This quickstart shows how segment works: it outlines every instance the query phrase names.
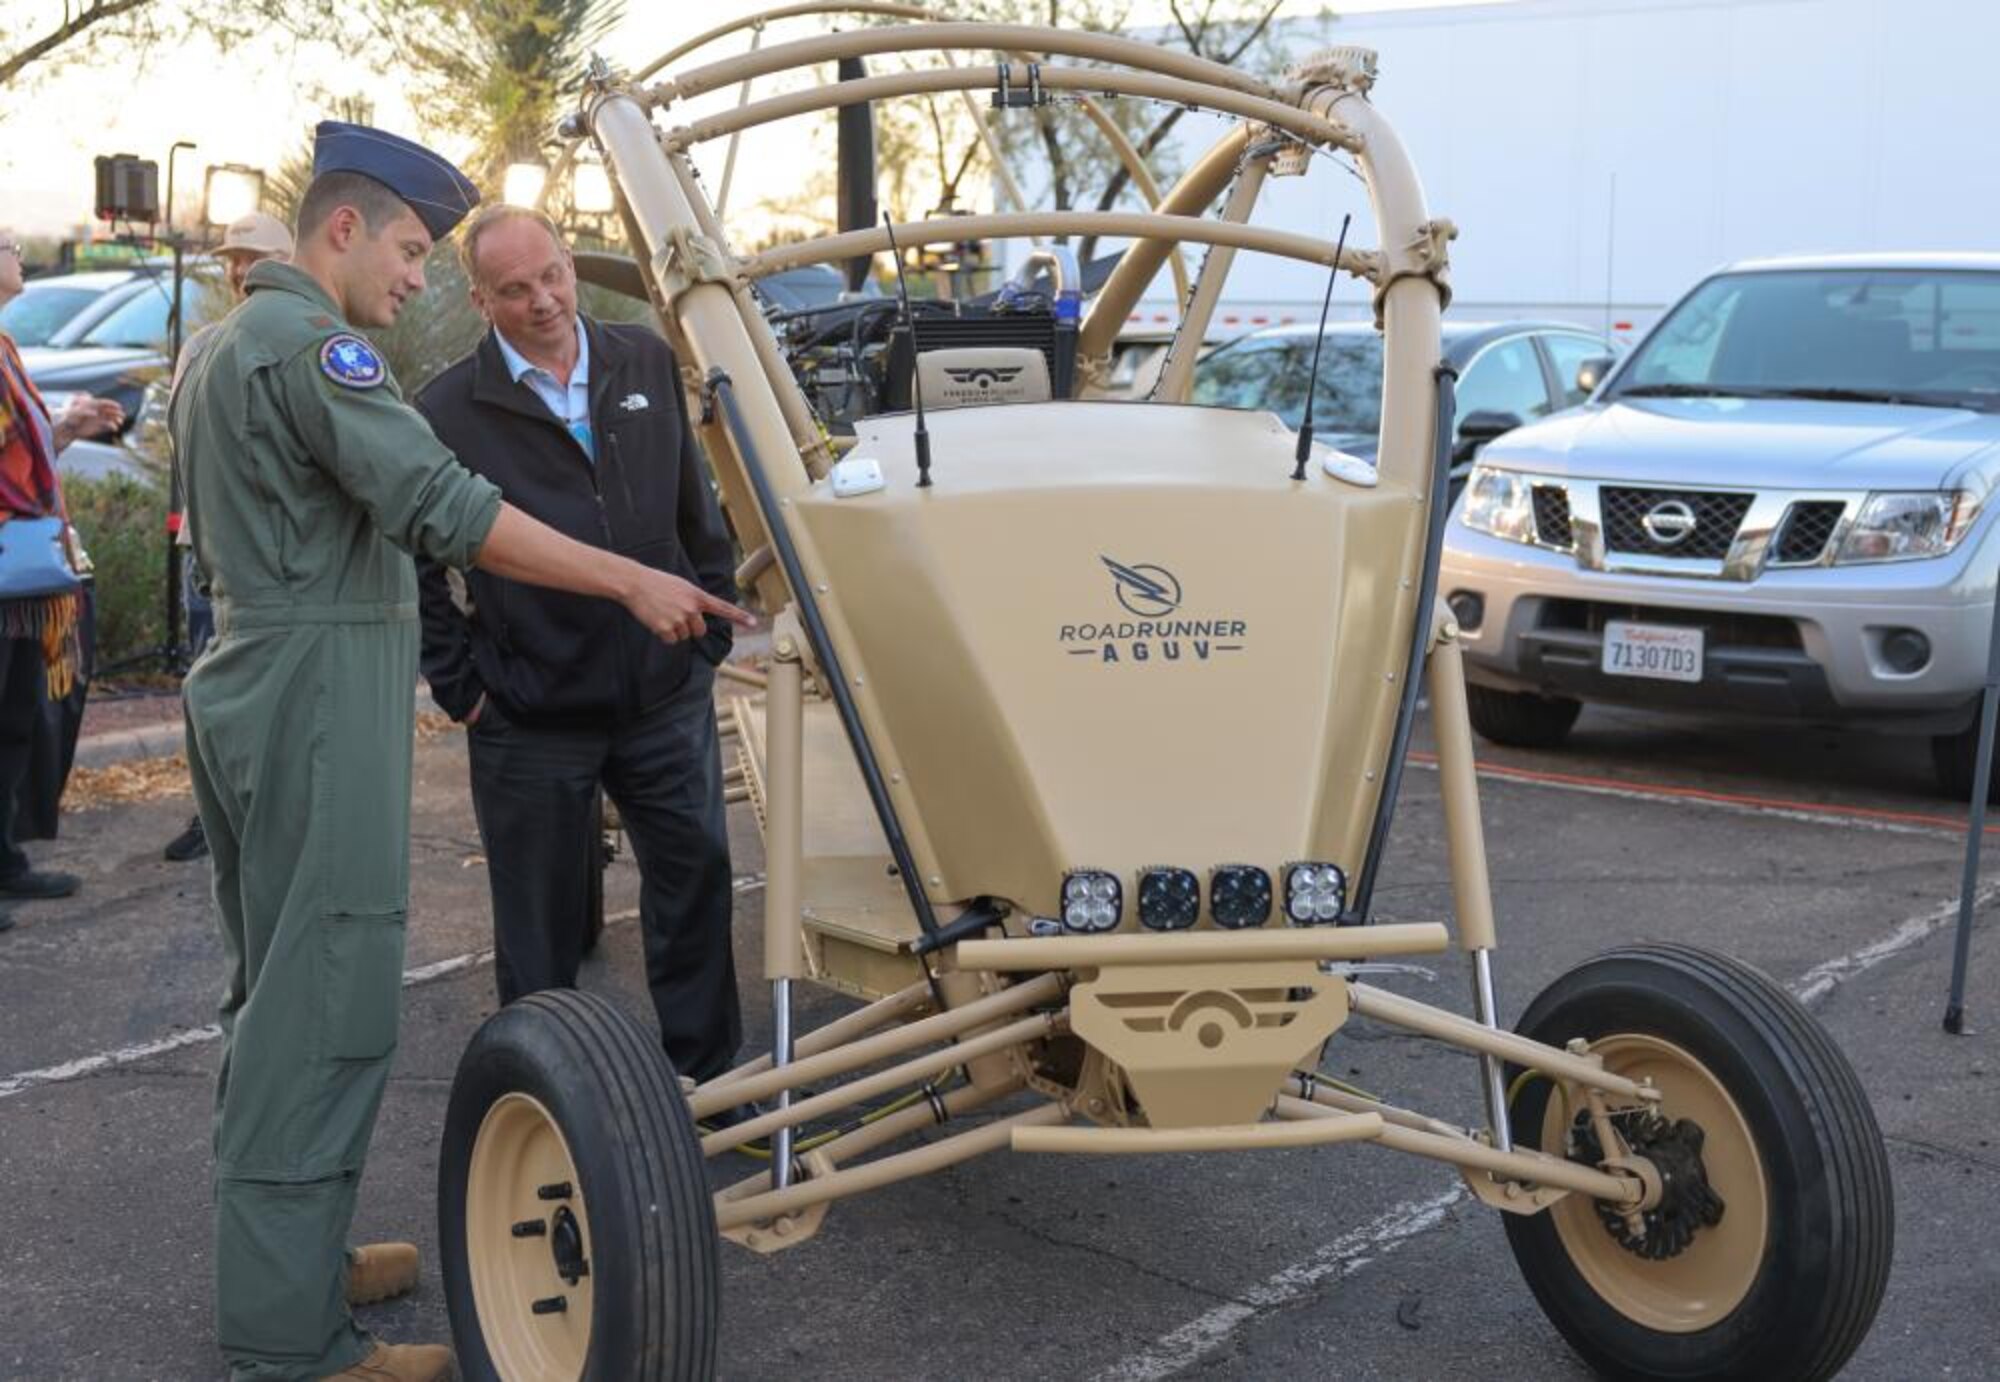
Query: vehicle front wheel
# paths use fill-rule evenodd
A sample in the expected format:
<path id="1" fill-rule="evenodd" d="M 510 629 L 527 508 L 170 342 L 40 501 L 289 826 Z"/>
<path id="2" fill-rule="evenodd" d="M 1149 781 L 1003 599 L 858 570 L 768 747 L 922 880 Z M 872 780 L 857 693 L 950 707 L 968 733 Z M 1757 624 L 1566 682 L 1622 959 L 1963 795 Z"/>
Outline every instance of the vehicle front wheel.
<path id="1" fill-rule="evenodd" d="M 1582 1037 L 1612 1072 L 1653 1083 L 1665 1096 L 1657 1108 L 1612 1104 L 1610 1121 L 1635 1154 L 1651 1161 L 1666 1183 L 1665 1197 L 1636 1235 L 1621 1213 L 1573 1194 L 1539 1215 L 1505 1217 L 1508 1240 L 1524 1276 L 1551 1323 L 1593 1368 L 1608 1376 L 1655 1379 L 1819 1379 L 1834 1376 L 1865 1336 L 1884 1294 L 1893 1246 L 1893 1200 L 1885 1146 L 1870 1106 L 1849 1064 L 1819 1024 L 1777 984 L 1738 961 L 1685 946 L 1660 944 L 1619 949 L 1585 963 L 1557 980 L 1533 1002 L 1518 1027 L 1523 1034 L 1557 1048 Z M 1515 1069 L 1510 1080 L 1512 1125 L 1519 1144 L 1594 1165 L 1603 1154 L 1587 1110 L 1569 1107 L 1548 1078 Z"/>
<path id="2" fill-rule="evenodd" d="M 1551 748 L 1562 744 L 1580 714 L 1581 702 L 1570 698 L 1545 696 L 1529 692 L 1508 692 L 1470 682 L 1466 687 L 1469 716 L 1473 728 L 1489 741 L 1506 746 L 1528 748 Z"/>
<path id="3" fill-rule="evenodd" d="M 535 993 L 503 1008 L 481 1026 L 460 1061 L 448 1104 L 439 1172 L 440 1242 L 447 1308 L 463 1375 L 517 1382 L 565 1382 L 586 1377 L 688 1382 L 714 1376 L 719 1298 L 717 1235 L 700 1147 L 675 1074 L 655 1038 L 595 995 L 563 990 Z"/>
<path id="4" fill-rule="evenodd" d="M 1931 743 L 1934 769 L 1939 787 L 1944 795 L 1960 802 L 1969 802 L 1973 790 L 1980 726 L 1976 719 L 1970 727 L 1956 734 L 1933 736 Z M 1996 735 L 1995 756 L 1995 771 L 1989 776 L 1988 804 L 2000 804 L 2000 735 Z"/>

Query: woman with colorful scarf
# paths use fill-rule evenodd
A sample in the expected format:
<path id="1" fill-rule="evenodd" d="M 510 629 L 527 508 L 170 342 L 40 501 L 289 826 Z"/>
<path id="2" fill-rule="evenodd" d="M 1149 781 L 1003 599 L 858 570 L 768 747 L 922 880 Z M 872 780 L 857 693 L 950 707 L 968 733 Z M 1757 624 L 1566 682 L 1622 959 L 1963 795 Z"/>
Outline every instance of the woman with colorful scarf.
<path id="1" fill-rule="evenodd" d="M 30 762 L 36 728 L 47 700 L 69 694 L 81 659 L 78 625 L 81 595 L 67 593 L 0 601 L 0 900 L 64 897 L 77 891 L 79 880 L 71 874 L 33 869 L 15 839 L 16 802 Z M 0 330 L 0 526 L 13 519 L 66 515 L 54 459 L 71 441 L 118 428 L 124 413 L 116 402 L 78 395 L 59 418 L 52 418 L 24 368 L 13 340 Z M 12 237 L 0 236 L 0 307 L 23 291 L 21 248 Z M 0 904 L 0 932 L 12 928 L 13 920 Z"/>

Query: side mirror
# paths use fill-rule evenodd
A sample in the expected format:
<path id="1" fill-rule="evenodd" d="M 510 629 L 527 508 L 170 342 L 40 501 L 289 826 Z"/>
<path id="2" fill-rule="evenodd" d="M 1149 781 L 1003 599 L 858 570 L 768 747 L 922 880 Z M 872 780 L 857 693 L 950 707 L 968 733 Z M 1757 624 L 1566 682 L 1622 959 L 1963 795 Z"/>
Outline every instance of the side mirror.
<path id="1" fill-rule="evenodd" d="M 1588 358 L 1579 365 L 1575 380 L 1576 388 L 1586 395 L 1594 393 L 1598 386 L 1608 374 L 1615 363 L 1615 357 L 1607 356 Z"/>
<path id="2" fill-rule="evenodd" d="M 1523 425 L 1523 420 L 1515 414 L 1492 410 L 1479 410 L 1468 414 L 1459 421 L 1453 453 L 1453 460 L 1458 463 L 1470 460 L 1489 442 Z"/>

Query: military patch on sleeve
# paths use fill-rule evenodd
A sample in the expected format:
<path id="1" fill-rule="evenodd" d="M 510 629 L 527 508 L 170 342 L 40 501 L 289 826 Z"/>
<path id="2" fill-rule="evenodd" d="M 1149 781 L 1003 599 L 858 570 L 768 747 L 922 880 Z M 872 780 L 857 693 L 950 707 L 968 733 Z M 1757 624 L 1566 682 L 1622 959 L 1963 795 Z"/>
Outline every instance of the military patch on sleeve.
<path id="1" fill-rule="evenodd" d="M 386 366 L 378 353 L 368 342 L 353 334 L 342 333 L 330 337 L 322 343 L 319 356 L 322 372 L 336 383 L 351 389 L 364 390 L 380 386 L 387 377 Z"/>

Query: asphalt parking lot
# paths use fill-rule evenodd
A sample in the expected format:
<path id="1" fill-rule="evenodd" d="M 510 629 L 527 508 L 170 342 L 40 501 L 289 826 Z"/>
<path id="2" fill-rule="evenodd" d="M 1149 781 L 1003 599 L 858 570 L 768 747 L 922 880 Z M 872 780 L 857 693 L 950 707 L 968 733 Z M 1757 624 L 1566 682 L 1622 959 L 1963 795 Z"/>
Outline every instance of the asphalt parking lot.
<path id="1" fill-rule="evenodd" d="M 1491 1377 L 1584 1377 L 1517 1275 L 1497 1221 L 1443 1168 L 1372 1147 L 1244 1155 L 1106 1160 L 999 1156 L 836 1207 L 815 1240 L 771 1259 L 725 1245 L 724 1375 L 828 1378 Z M 2000 950 L 1991 915 L 2000 891 L 2000 851 L 1991 851 L 1971 969 L 1968 1037 L 1940 1032 L 1963 838 L 1932 791 L 1922 746 L 1823 733 L 1699 729 L 1643 715 L 1591 711 L 1561 754 L 1487 753 L 1482 789 L 1501 933 L 1501 1004 L 1510 1022 L 1544 984 L 1591 952 L 1634 939 L 1680 939 L 1741 955 L 1803 995 L 1857 1066 L 1889 1141 L 1898 1215 L 1895 1267 L 1881 1314 L 1847 1375 L 1888 1379 L 2000 1376 Z M 200 865 L 167 865 L 158 854 L 190 809 L 184 797 L 78 813 L 37 857 L 86 877 L 80 899 L 25 907 L 0 949 L 0 1125 L 11 1221 L 0 1243 L 0 1374 L 10 1378 L 212 1378 L 207 1135 L 218 961 Z M 435 1261 L 435 1153 L 457 1053 L 493 1005 L 483 868 L 464 788 L 463 742 L 449 732 L 418 747 L 410 964 L 401 1048 L 362 1194 L 356 1237 L 413 1236 L 425 1246 L 426 1278 L 416 1295 L 365 1315 L 387 1338 L 442 1338 L 447 1332 Z M 1332 1072 L 1456 1122 L 1477 1117 L 1472 1063 L 1356 1019 L 1331 1048 Z M 1379 904 L 1392 919 L 1440 918 L 1449 900 L 1434 775 L 1420 759 L 1410 776 Z M 739 948 L 752 1036 L 769 1031 L 757 966 L 760 856 L 752 818 L 736 807 Z M 585 979 L 650 1024 L 630 921 L 614 924 Z M 1466 1008 L 1463 963 L 1447 955 L 1432 979 L 1390 984 Z M 626 862 L 613 866 L 611 908 L 630 909 L 636 880 Z M 811 996 L 807 1025 L 841 1005 Z"/>

